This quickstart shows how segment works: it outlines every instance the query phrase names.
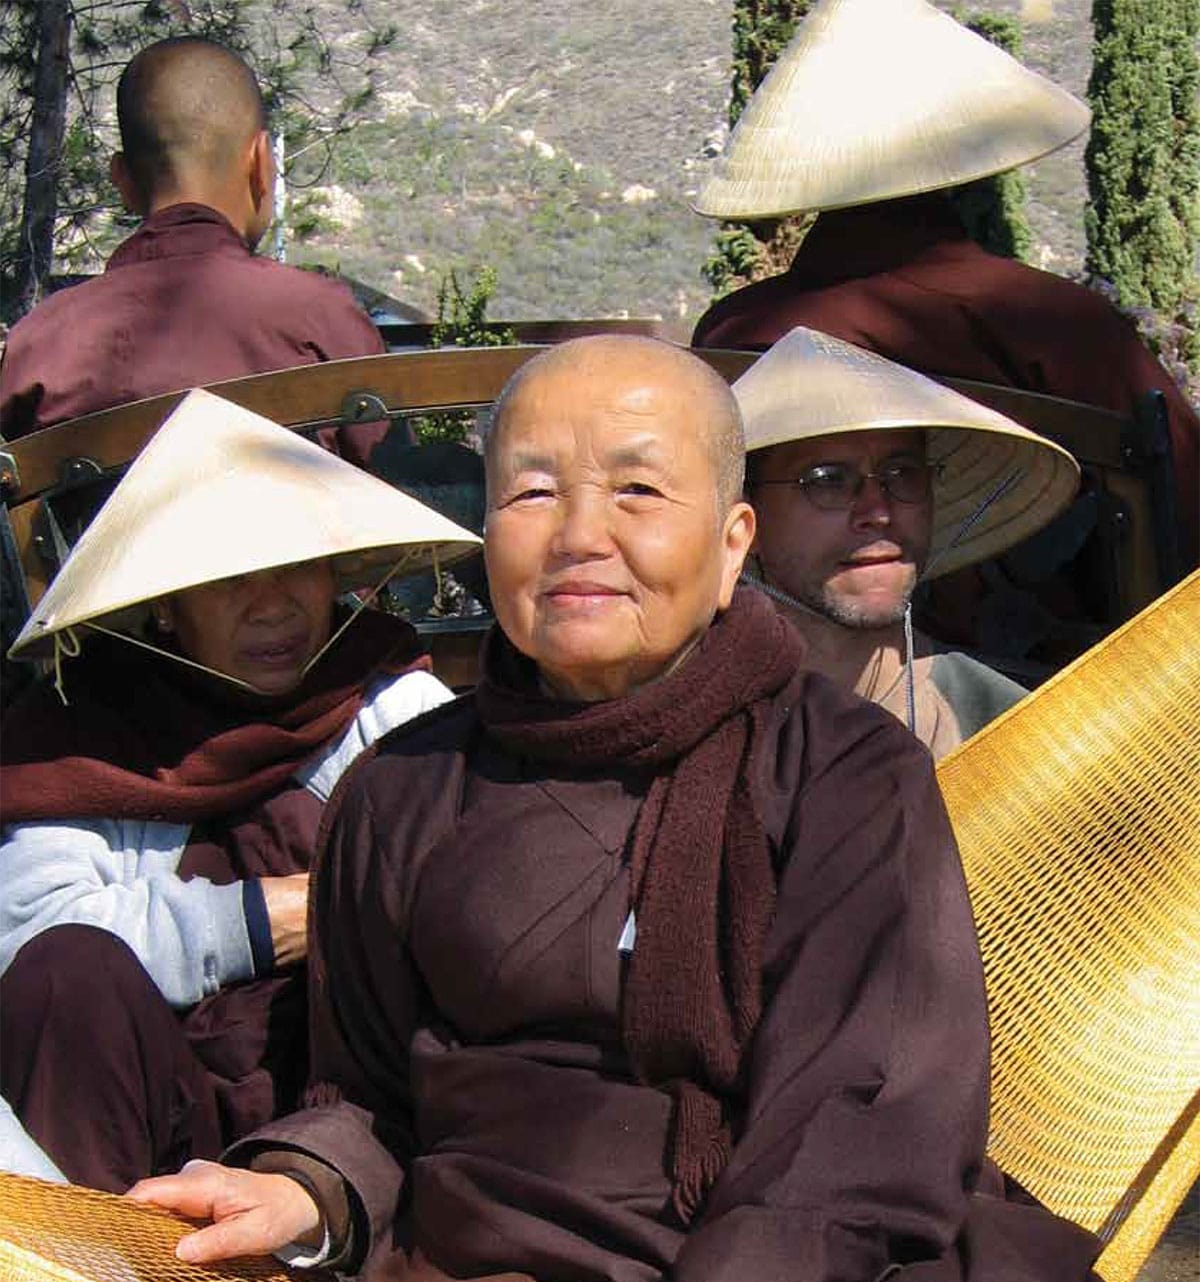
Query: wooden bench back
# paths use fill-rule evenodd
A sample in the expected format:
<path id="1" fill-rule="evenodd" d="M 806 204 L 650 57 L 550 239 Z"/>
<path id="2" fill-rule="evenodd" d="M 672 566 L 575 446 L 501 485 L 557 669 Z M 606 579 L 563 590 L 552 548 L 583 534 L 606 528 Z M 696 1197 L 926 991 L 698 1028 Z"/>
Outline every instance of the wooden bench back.
<path id="1" fill-rule="evenodd" d="M 1173 556 L 1169 443 L 1164 466 L 1165 421 L 1156 421 L 1152 401 L 1143 416 L 1127 418 L 1109 411 L 1007 387 L 947 378 L 940 380 L 1061 443 L 1075 455 L 1103 497 L 1102 561 L 1108 599 L 1099 634 L 1134 614 L 1179 577 L 1178 559 Z M 420 412 L 484 406 L 493 402 L 509 377 L 542 347 L 527 344 L 496 348 L 417 350 L 306 366 L 209 385 L 211 391 L 308 435 L 322 428 Z M 59 424 L 7 445 L 0 471 L 15 555 L 24 576 L 23 589 L 32 604 L 40 597 L 57 562 L 41 509 L 46 498 L 71 486 L 125 468 L 185 393 L 178 392 L 143 400 Z M 624 322 L 539 322 L 517 326 L 520 336 L 560 339 L 603 331 L 653 333 L 653 322 Z M 713 349 L 696 353 L 732 382 L 757 358 L 754 353 Z"/>

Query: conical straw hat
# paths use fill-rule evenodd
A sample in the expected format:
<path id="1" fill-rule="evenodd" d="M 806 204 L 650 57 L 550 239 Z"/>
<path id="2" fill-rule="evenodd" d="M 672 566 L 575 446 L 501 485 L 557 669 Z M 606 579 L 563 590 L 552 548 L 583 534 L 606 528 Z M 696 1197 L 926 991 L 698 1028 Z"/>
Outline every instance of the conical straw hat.
<path id="1" fill-rule="evenodd" d="M 1062 146 L 1087 128 L 1091 115 L 1081 102 L 923 0 L 820 0 L 808 14 L 745 110 L 709 180 L 694 203 L 696 211 L 709 217 L 754 219 L 846 207 L 953 186 L 1031 161 Z"/>
<path id="2" fill-rule="evenodd" d="M 269 420 L 200 389 L 190 391 L 147 444 L 73 550 L 9 651 L 33 657 L 52 652 L 54 634 L 89 622 L 130 632 L 140 624 L 150 600 L 224 578 L 329 557 L 340 590 L 376 584 L 392 567 L 403 575 L 477 551 L 479 538 L 405 494 Z"/>
<path id="3" fill-rule="evenodd" d="M 1036 531 L 1070 503 L 1078 487 L 1079 467 L 1069 452 L 998 413 L 925 376 L 851 344 L 805 327 L 796 327 L 769 349 L 732 386 L 744 418 L 747 451 L 838 433 L 918 427 L 926 429 L 929 460 L 942 466 L 934 485 L 933 533 L 928 578 L 997 554 Z M 951 547 L 964 524 L 978 512 L 978 517 Z M 985 502 L 1000 489 L 1002 494 L 985 507 Z"/>

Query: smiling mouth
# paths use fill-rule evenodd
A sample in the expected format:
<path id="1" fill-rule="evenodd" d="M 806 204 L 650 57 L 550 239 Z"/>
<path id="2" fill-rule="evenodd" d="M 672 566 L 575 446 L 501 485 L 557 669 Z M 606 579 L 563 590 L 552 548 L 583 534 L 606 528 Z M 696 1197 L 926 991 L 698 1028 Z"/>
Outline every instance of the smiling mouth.
<path id="1" fill-rule="evenodd" d="M 580 608 L 607 603 L 625 597 L 626 593 L 609 585 L 584 581 L 557 584 L 546 589 L 542 595 L 548 605 L 565 609 Z"/>

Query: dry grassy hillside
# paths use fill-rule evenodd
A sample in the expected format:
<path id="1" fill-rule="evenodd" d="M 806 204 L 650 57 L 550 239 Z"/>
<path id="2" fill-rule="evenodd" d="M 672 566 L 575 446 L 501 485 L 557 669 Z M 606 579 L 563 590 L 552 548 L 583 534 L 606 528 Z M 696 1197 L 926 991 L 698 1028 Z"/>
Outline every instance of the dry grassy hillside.
<path id="1" fill-rule="evenodd" d="M 439 279 L 452 267 L 468 272 L 490 262 L 500 274 L 494 316 L 657 314 L 685 333 L 707 302 L 709 291 L 698 270 L 711 247 L 713 226 L 692 213 L 687 204 L 725 135 L 731 6 L 728 0 L 613 0 L 604 6 L 556 0 L 521 7 L 495 0 L 368 0 L 365 7 L 399 26 L 402 36 L 386 54 L 376 118 L 339 144 L 332 166 L 313 193 L 295 193 L 316 232 L 290 246 L 291 260 L 332 265 L 399 299 L 432 310 Z M 1082 251 L 1082 144 L 1041 162 L 1031 171 L 1031 212 L 1041 265 L 1067 272 L 1077 269 Z M 1087 0 L 1054 0 L 1048 20 L 1026 23 L 1027 61 L 1082 94 L 1090 37 Z M 349 26 L 355 17 L 337 0 L 328 0 L 328 22 Z M 989 0 L 974 7 L 1018 13 L 1019 0 Z"/>

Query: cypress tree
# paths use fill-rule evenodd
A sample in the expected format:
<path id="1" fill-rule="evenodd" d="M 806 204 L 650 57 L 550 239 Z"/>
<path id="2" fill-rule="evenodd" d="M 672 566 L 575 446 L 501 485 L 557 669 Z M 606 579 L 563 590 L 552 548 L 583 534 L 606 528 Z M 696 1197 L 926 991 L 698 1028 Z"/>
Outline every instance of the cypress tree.
<path id="1" fill-rule="evenodd" d="M 1094 115 L 1086 157 L 1089 198 L 1085 216 L 1088 273 L 1111 282 L 1121 303 L 1131 307 L 1150 307 L 1170 320 L 1180 317 L 1197 294 L 1196 267 L 1200 236 L 1200 83 L 1200 2 L 1196 0 L 1094 0 L 1092 14 L 1095 43 L 1088 93 Z M 1182 345 L 1194 363 L 1198 354 L 1194 321 Z"/>

